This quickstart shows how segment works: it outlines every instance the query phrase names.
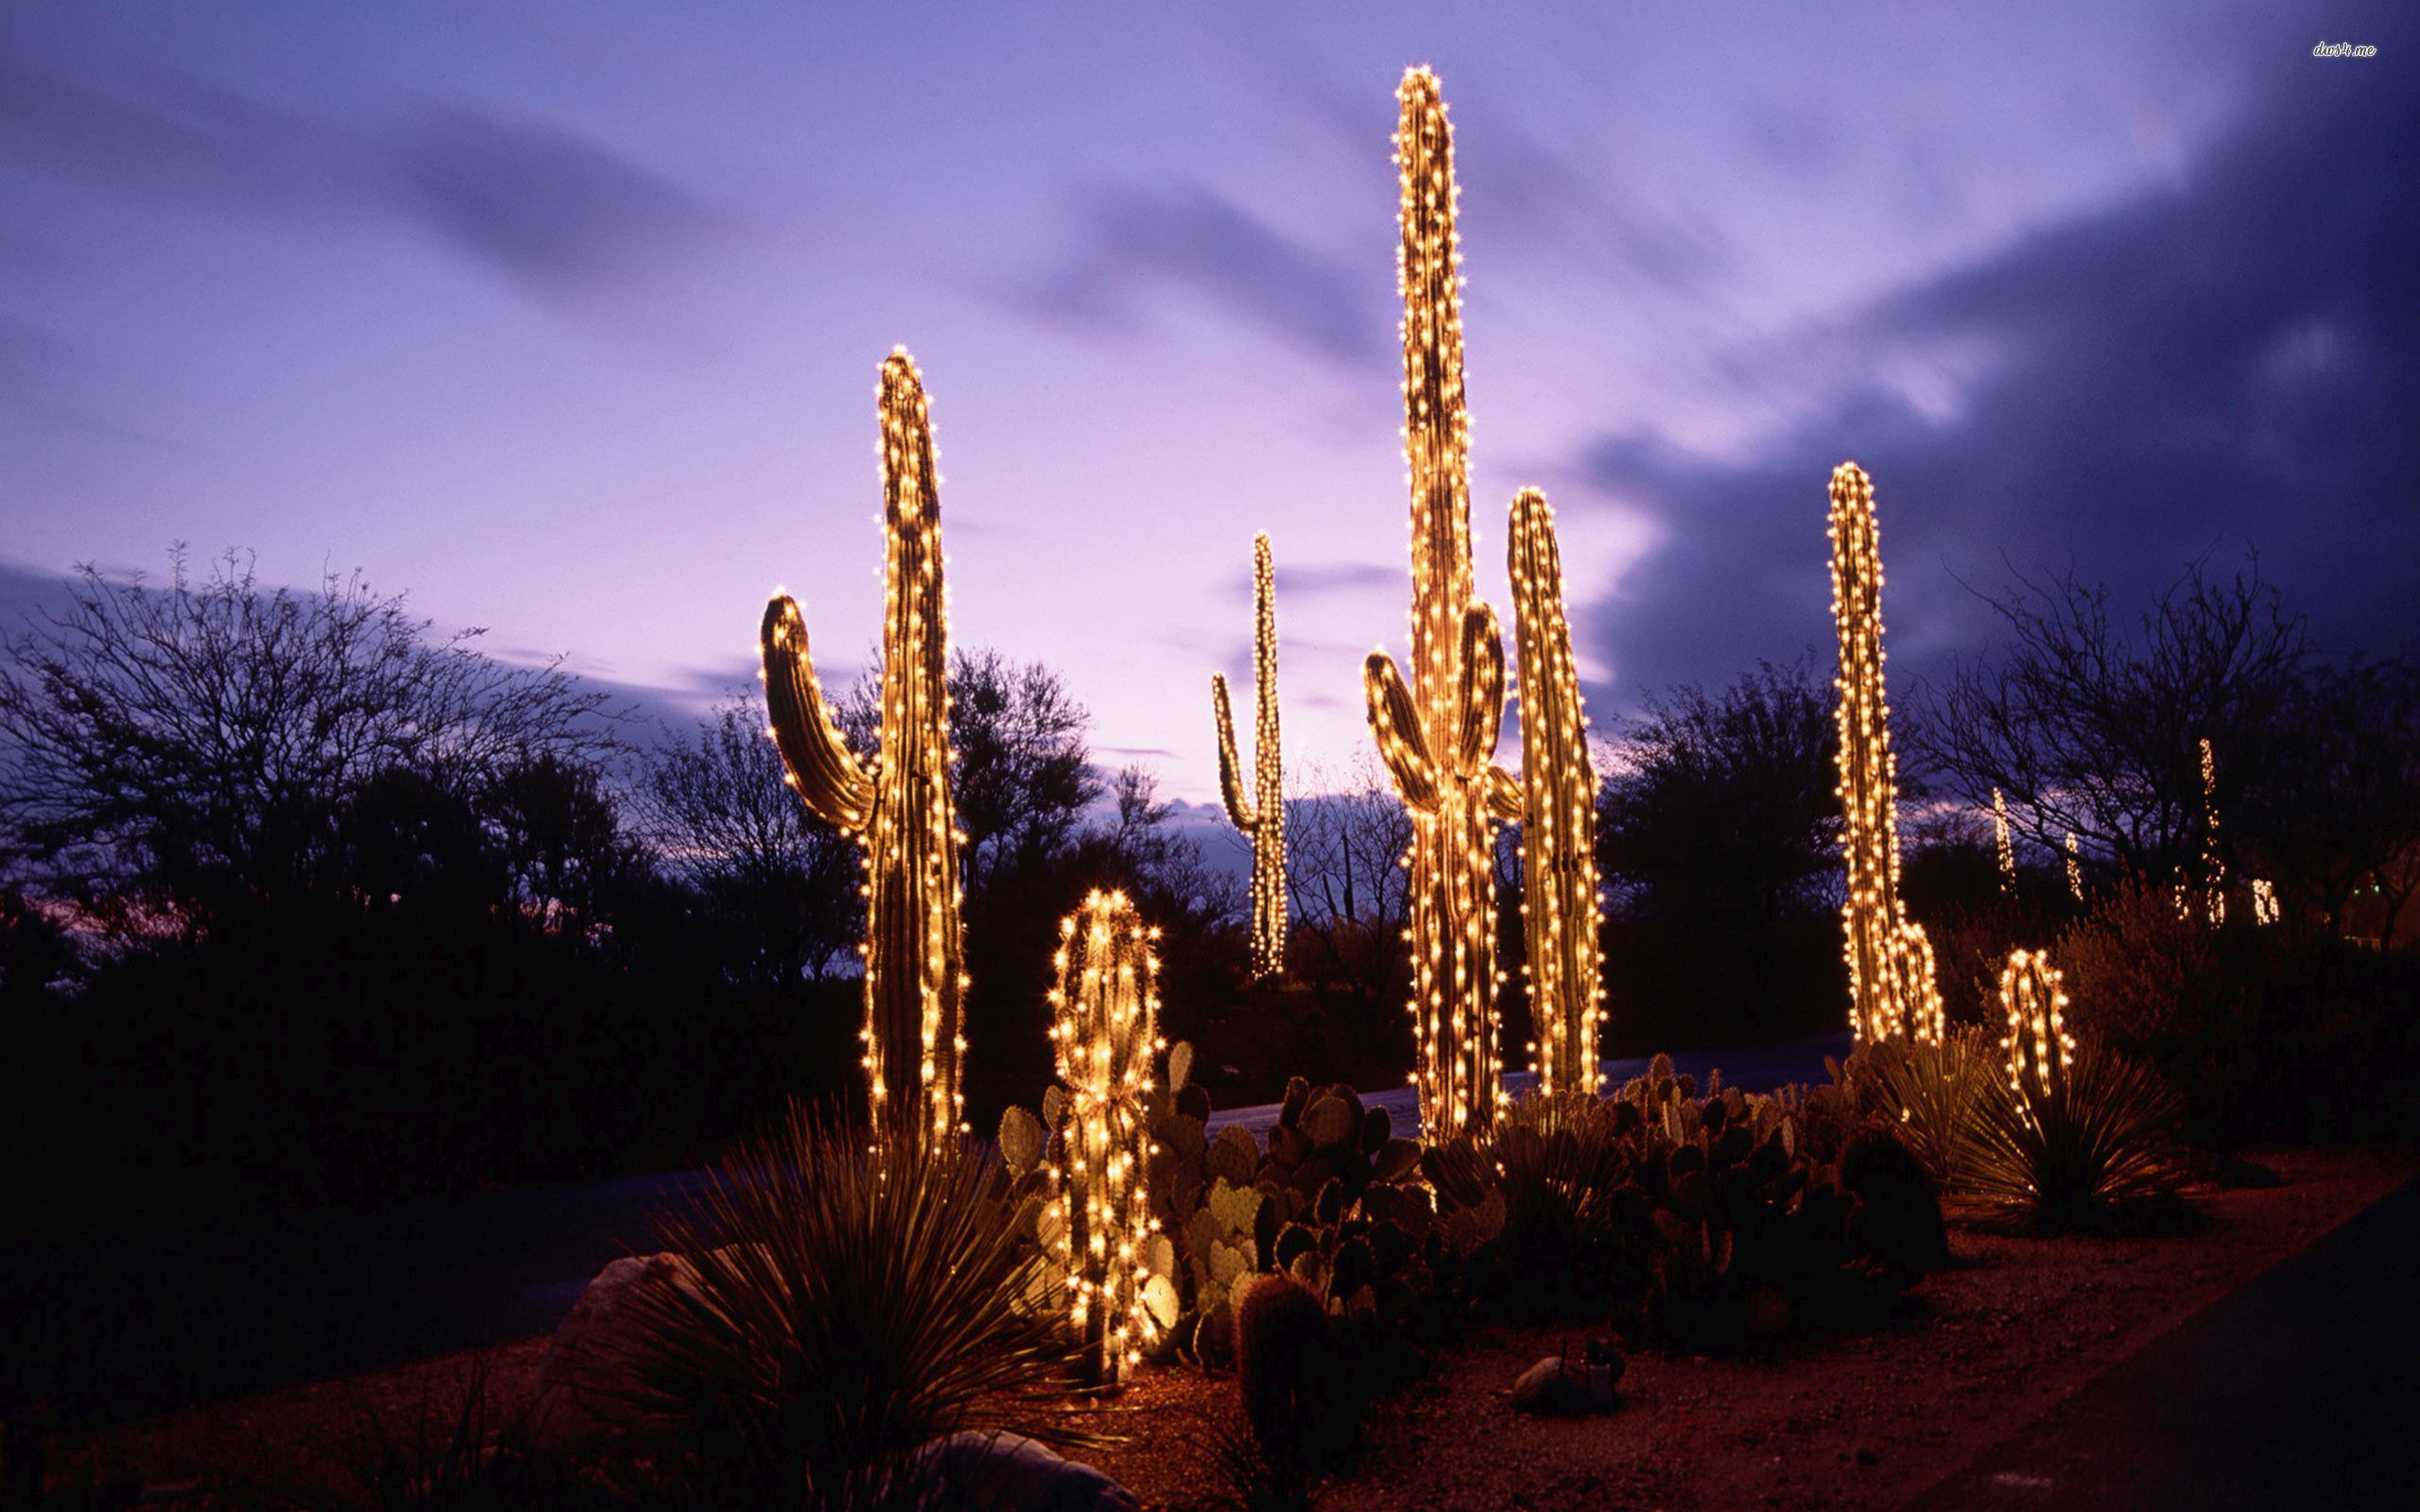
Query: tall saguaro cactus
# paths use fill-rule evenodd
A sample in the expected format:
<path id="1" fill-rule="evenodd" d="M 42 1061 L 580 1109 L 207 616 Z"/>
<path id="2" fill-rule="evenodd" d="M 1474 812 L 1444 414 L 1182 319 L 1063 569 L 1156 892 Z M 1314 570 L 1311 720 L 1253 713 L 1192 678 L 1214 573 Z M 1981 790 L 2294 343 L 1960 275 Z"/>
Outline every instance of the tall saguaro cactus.
<path id="1" fill-rule="evenodd" d="M 1284 971 L 1288 926 L 1285 846 L 1273 568 L 1269 536 L 1260 532 L 1254 541 L 1255 682 L 1254 781 L 1251 798 L 1246 797 L 1235 735 L 1228 686 L 1223 674 L 1212 674 L 1222 796 L 1229 817 L 1252 840 L 1252 970 L 1255 978 L 1273 977 Z"/>
<path id="2" fill-rule="evenodd" d="M 1157 1331 L 1147 1302 L 1150 1236 L 1155 1228 L 1146 1179 L 1151 1147 L 1148 1113 L 1157 1040 L 1157 962 L 1150 944 L 1155 937 L 1125 893 L 1095 891 L 1062 923 L 1058 986 L 1048 993 L 1057 1071 L 1067 1091 L 1063 1146 L 1050 1233 L 1068 1285 L 1072 1320 L 1083 1344 L 1089 1375 L 1096 1383 L 1113 1383 L 1135 1363 Z"/>
<path id="3" fill-rule="evenodd" d="M 1520 814 L 1519 785 L 1493 763 L 1503 710 L 1503 647 L 1495 612 L 1474 596 L 1467 477 L 1467 442 L 1451 135 L 1437 79 L 1426 69 L 1412 69 L 1402 79 L 1396 153 L 1400 173 L 1399 281 L 1407 311 L 1402 330 L 1411 512 L 1410 680 L 1382 650 L 1365 662 L 1365 696 L 1377 747 L 1413 819 L 1409 893 L 1413 1019 L 1424 1132 L 1437 1140 L 1492 1122 L 1502 1096 L 1496 1057 L 1495 905 L 1492 860 L 1495 823 Z"/>
<path id="4" fill-rule="evenodd" d="M 1541 491 L 1524 489 L 1512 508 L 1509 570 L 1514 603 L 1522 730 L 1522 863 L 1530 1004 L 1537 1036 L 1539 1086 L 1542 1091 L 1597 1091 L 1602 999 L 1601 912 L 1595 855 L 1597 782 L 1587 744 L 1584 712 L 1563 602 L 1562 570 L 1551 508 Z"/>
<path id="5" fill-rule="evenodd" d="M 1859 1042 L 1898 1037 L 1926 1017 L 1924 1005 L 1932 984 L 1906 981 L 1903 966 L 1914 958 L 1901 944 L 1905 917 L 1900 899 L 1894 758 L 1891 749 L 1880 598 L 1883 579 L 1872 481 L 1855 462 L 1843 462 L 1831 475 L 1829 530 L 1834 607 L 1839 637 L 1838 703 L 1840 794 L 1843 806 L 1842 844 L 1847 868 L 1847 897 L 1843 905 L 1844 951 L 1851 989 L 1851 1026 Z"/>
<path id="6" fill-rule="evenodd" d="M 915 364 L 903 347 L 883 362 L 879 387 L 886 536 L 884 659 L 876 753 L 860 757 L 838 730 L 812 665 L 804 617 L 792 597 L 779 594 L 767 607 L 760 638 L 771 732 L 786 764 L 788 780 L 813 812 L 860 840 L 867 876 L 864 1056 L 875 1120 L 912 1137 L 942 1138 L 959 1126 L 964 991 L 958 837 L 950 789 L 946 627 L 937 476 L 926 397 Z"/>

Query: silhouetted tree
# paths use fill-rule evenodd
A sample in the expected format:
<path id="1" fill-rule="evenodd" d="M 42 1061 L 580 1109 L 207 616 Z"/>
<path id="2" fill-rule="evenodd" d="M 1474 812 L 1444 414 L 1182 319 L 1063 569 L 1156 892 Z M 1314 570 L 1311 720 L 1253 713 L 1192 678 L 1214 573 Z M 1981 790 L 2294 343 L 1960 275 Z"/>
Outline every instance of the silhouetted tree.
<path id="1" fill-rule="evenodd" d="M 1816 906 L 1838 863 L 1834 714 L 1831 701 L 1804 659 L 1788 664 L 1761 663 L 1716 696 L 1692 683 L 1645 700 L 1642 715 L 1621 724 L 1616 752 L 1599 790 L 1599 865 L 1623 911 L 1638 916 L 1715 927 L 1759 928 Z"/>
<path id="2" fill-rule="evenodd" d="M 1298 787 L 1314 790 L 1287 799 L 1287 882 L 1291 927 L 1288 969 L 1316 988 L 1341 989 L 1366 1007 L 1398 1005 L 1409 990 L 1409 954 L 1403 936 L 1409 921 L 1409 877 L 1401 863 L 1412 841 L 1409 815 L 1371 755 L 1365 756 L 1340 784 L 1314 769 L 1301 774 Z"/>
<path id="3" fill-rule="evenodd" d="M 2165 885 L 2181 868 L 2198 877 L 2205 825 L 2200 742 L 2214 743 L 2220 813 L 2244 813 L 2258 787 L 2283 779 L 2291 765 L 2286 737 L 2312 662 L 2300 617 L 2288 615 L 2253 559 L 2229 578 L 2215 578 L 2197 562 L 2132 622 L 2112 609 L 2107 588 L 2067 576 L 2024 579 L 1990 604 L 2000 624 L 2002 643 L 1992 655 L 1958 663 L 1937 695 L 1911 706 L 1910 750 L 1953 792 L 1976 809 L 1989 810 L 1996 787 L 2005 795 L 2013 831 L 2051 854 L 2063 854 L 2066 832 L 2078 833 L 2087 866 Z"/>
<path id="4" fill-rule="evenodd" d="M 657 753 L 638 792 L 647 830 L 662 865 L 695 889 L 718 925 L 715 935 L 724 945 L 723 970 L 737 979 L 775 984 L 827 980 L 839 967 L 855 967 L 854 946 L 862 936 L 861 867 L 856 844 L 813 815 L 786 784 L 779 752 L 765 735 L 755 699 L 723 703 L 695 728 L 688 741 Z"/>
<path id="5" fill-rule="evenodd" d="M 360 576 L 326 578 L 314 593 L 261 587 L 249 558 L 231 552 L 197 578 L 180 549 L 165 588 L 81 568 L 70 607 L 9 635 L 0 671 L 0 821 L 38 884 L 122 933 L 199 932 L 230 911 L 274 904 L 286 894 L 343 890 L 345 849 L 336 844 L 342 811 L 370 784 L 400 769 L 450 795 L 476 797 L 535 762 L 593 765 L 620 747 L 606 694 L 583 689 L 556 664 L 514 668 L 477 652 L 475 629 L 438 641 L 406 613 L 403 597 L 376 595 Z"/>

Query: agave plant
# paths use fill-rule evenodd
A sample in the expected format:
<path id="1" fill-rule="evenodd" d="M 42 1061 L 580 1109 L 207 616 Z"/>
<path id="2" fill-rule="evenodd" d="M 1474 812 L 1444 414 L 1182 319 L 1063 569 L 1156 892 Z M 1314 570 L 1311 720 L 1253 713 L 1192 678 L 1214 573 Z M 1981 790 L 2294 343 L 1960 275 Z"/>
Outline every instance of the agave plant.
<path id="1" fill-rule="evenodd" d="M 2186 1158 L 2174 1132 L 2182 1109 L 2178 1097 L 2152 1070 L 2121 1057 L 2090 1033 L 2080 1036 L 2065 1075 L 2046 1088 L 2030 1077 L 2017 1084 L 1988 1077 L 1975 1106 L 1959 1160 L 1958 1189 L 2014 1222 L 2045 1233 L 2098 1228 L 2175 1204 L 2187 1176 Z"/>
<path id="2" fill-rule="evenodd" d="M 682 1257 L 677 1280 L 633 1297 L 632 1368 L 648 1416 L 667 1432 L 703 1504 L 825 1509 L 884 1507 L 907 1496 L 906 1470 L 919 1448 L 952 1433 L 1009 1430 L 1062 1446 L 1088 1441 L 1041 1406 L 1040 1399 L 1064 1387 L 1075 1352 L 1040 1252 L 1022 1233 L 1001 1167 L 967 1155 L 951 1143 L 836 1128 L 796 1107 L 786 1124 L 727 1162 L 684 1211 L 658 1220 L 666 1247 Z"/>

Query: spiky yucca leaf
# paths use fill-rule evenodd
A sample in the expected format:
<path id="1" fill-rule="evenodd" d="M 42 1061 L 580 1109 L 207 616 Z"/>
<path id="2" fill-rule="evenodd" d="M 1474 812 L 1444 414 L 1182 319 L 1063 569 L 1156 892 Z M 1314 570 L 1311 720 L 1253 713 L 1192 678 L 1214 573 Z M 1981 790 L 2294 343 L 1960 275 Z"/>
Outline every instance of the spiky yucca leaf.
<path id="1" fill-rule="evenodd" d="M 1978 1026 L 1954 1030 L 1939 1044 L 1906 1038 L 1874 1042 L 1859 1049 L 1849 1075 L 1862 1108 L 1885 1118 L 1938 1187 L 1955 1185 L 1978 1106 L 1997 1078 L 1997 1067 L 1987 1040 Z"/>
<path id="2" fill-rule="evenodd" d="M 2182 1106 L 2173 1091 L 2149 1068 L 2123 1058 L 2090 1033 L 2080 1037 L 2067 1079 L 2047 1092 L 2029 1080 L 2021 1089 L 1993 1077 L 1977 1102 L 1960 1163 L 1959 1188 L 2004 1215 L 2044 1233 L 2097 1228 L 2176 1202 L 2188 1172 L 2175 1131 Z"/>
<path id="3" fill-rule="evenodd" d="M 1074 1353 L 1060 1310 L 1031 1301 L 1055 1298 L 1039 1251 L 1020 1234 L 1001 1170 L 941 1143 L 837 1129 L 797 1107 L 784 1125 L 728 1162 L 684 1211 L 658 1220 L 665 1246 L 686 1261 L 679 1281 L 635 1295 L 632 1360 L 648 1414 L 671 1433 L 706 1499 L 719 1505 L 828 1509 L 882 1507 L 901 1494 L 901 1472 L 921 1446 L 953 1432 L 1011 1430 L 1062 1446 L 1084 1441 L 1035 1400 L 1063 1387 Z"/>

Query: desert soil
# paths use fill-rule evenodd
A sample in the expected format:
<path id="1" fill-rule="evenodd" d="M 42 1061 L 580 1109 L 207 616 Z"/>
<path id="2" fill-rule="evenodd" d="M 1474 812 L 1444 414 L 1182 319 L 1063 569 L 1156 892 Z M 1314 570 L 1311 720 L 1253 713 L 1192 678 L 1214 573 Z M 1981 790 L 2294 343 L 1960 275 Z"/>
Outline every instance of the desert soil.
<path id="1" fill-rule="evenodd" d="M 2099 1374 L 2414 1176 L 2420 1159 L 2410 1151 L 2273 1151 L 2256 1157 L 2286 1183 L 2202 1193 L 2205 1222 L 2185 1233 L 2036 1241 L 1954 1228 L 1952 1270 L 1926 1280 L 1893 1321 L 1874 1332 L 1802 1340 L 1771 1356 L 1745 1360 L 1632 1353 L 1616 1413 L 1579 1420 L 1534 1419 L 1511 1412 L 1505 1397 L 1523 1367 L 1587 1336 L 1585 1331 L 1481 1330 L 1421 1383 L 1377 1407 L 1358 1471 L 1321 1489 L 1322 1512 L 1610 1505 L 1683 1509 L 1895 1508 L 2009 1437 Z M 434 1431 L 471 1376 L 483 1376 L 491 1408 L 502 1412 L 528 1400 L 544 1340 L 536 1339 L 61 1438 L 52 1446 L 53 1472 L 139 1475 L 155 1503 L 235 1507 L 301 1502 L 338 1484 L 377 1420 L 394 1440 L 424 1419 Z M 1155 1508 L 1215 1505 L 1206 1445 L 1236 1418 L 1232 1379 L 1152 1369 L 1116 1399 L 1080 1414 L 1124 1440 L 1087 1456 Z"/>

